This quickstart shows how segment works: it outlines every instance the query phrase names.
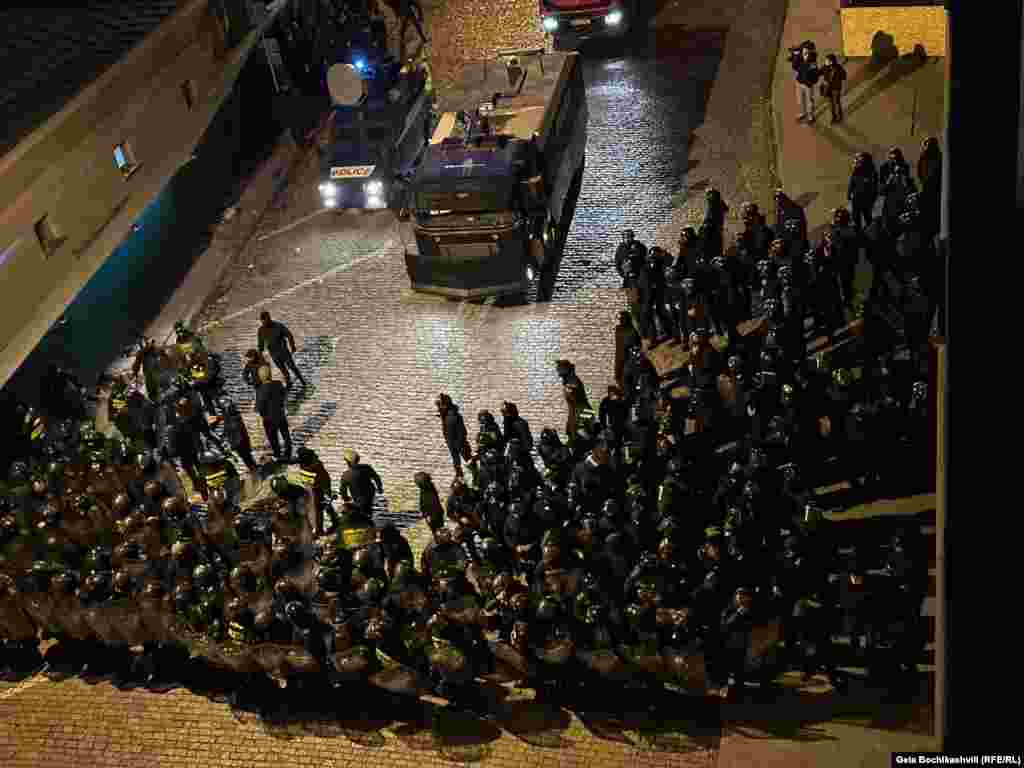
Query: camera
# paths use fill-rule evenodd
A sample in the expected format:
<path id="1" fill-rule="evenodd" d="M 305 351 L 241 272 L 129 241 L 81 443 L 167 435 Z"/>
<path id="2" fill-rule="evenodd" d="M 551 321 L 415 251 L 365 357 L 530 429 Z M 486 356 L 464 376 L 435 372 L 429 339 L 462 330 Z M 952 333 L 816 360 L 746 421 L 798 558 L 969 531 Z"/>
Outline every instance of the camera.
<path id="1" fill-rule="evenodd" d="M 802 50 L 807 49 L 811 51 L 810 63 L 817 63 L 817 54 L 816 47 L 813 41 L 807 40 L 799 45 L 788 49 L 788 55 L 787 59 L 791 65 L 795 68 L 802 62 L 803 58 Z"/>

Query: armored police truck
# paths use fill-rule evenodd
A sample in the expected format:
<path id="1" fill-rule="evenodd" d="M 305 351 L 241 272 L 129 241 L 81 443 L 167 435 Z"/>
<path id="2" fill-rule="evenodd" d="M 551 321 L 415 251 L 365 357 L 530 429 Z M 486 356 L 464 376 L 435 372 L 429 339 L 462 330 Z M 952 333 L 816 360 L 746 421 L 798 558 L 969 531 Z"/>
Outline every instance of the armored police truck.
<path id="1" fill-rule="evenodd" d="M 433 127 L 433 115 L 428 73 L 422 66 L 401 65 L 392 57 L 375 58 L 356 56 L 352 62 L 338 62 L 327 71 L 327 84 L 334 105 L 322 136 L 320 193 L 324 207 L 336 209 L 377 209 L 402 207 L 409 178 L 422 155 Z"/>
<path id="2" fill-rule="evenodd" d="M 576 53 L 547 53 L 541 50 L 499 52 L 495 60 L 467 64 L 458 83 L 446 93 L 439 105 L 440 118 L 424 158 L 413 179 L 410 194 L 414 241 L 406 245 L 405 262 L 413 290 L 464 298 L 523 293 L 552 261 L 570 223 L 566 204 L 573 186 L 580 181 L 583 170 L 588 117 L 581 63 Z"/>

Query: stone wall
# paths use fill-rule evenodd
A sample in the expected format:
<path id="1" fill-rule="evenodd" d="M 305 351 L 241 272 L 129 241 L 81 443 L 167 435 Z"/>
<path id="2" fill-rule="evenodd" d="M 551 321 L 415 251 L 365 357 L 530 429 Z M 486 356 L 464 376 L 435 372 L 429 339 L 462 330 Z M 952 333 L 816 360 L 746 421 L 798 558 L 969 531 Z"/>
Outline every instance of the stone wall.
<path id="1" fill-rule="evenodd" d="M 841 10 L 843 54 L 848 57 L 865 57 L 873 55 L 873 43 L 877 48 L 876 35 L 882 33 L 892 38 L 883 38 L 885 47 L 890 49 L 893 44 L 900 54 L 910 53 L 919 44 L 930 57 L 944 57 L 946 50 L 946 34 L 945 9 L 941 7 L 918 6 L 914 7 L 848 7 Z"/>

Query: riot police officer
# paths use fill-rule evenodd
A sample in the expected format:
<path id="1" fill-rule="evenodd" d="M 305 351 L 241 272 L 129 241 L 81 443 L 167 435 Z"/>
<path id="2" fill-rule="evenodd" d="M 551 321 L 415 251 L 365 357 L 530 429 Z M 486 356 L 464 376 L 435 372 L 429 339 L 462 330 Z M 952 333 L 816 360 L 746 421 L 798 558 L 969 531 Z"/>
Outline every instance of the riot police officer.
<path id="1" fill-rule="evenodd" d="M 666 253 L 655 245 L 648 253 L 644 267 L 640 272 L 637 279 L 638 295 L 641 314 L 641 334 L 644 338 L 652 341 L 671 336 L 678 342 L 679 334 L 666 307 L 666 290 L 664 268 Z M 659 336 L 658 331 L 659 324 L 661 332 Z"/>
<path id="2" fill-rule="evenodd" d="M 622 279 L 622 289 L 629 288 L 637 276 L 643 271 L 647 256 L 647 249 L 645 245 L 635 239 L 635 232 L 631 229 L 627 229 L 622 234 L 622 240 L 616 251 L 615 258 L 616 270 Z"/>
<path id="3" fill-rule="evenodd" d="M 346 449 L 342 454 L 348 468 L 342 477 L 339 486 L 339 493 L 343 499 L 347 501 L 351 500 L 360 511 L 366 515 L 372 514 L 373 503 L 376 493 L 383 493 L 382 480 L 372 466 L 360 462 L 360 455 L 352 449 Z"/>

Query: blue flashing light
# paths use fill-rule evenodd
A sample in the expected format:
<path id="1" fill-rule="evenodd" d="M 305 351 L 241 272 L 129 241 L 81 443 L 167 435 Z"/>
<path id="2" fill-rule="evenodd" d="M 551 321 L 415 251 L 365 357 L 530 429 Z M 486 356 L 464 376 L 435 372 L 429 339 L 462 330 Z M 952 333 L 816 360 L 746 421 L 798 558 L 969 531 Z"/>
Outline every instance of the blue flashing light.
<path id="1" fill-rule="evenodd" d="M 366 67 L 366 61 L 363 59 L 356 59 L 354 63 L 356 69 L 360 71 L 364 71 Z"/>

